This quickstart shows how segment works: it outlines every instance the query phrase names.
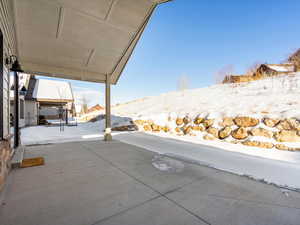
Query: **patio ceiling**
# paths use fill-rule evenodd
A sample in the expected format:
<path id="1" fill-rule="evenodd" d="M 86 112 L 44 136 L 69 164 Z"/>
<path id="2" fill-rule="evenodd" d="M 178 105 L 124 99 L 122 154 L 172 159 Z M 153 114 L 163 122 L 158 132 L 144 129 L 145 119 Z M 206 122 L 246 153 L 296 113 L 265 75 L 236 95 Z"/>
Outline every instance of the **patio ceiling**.
<path id="1" fill-rule="evenodd" d="M 81 0 L 13 0 L 17 45 L 17 54 L 23 70 L 28 73 L 71 79 L 98 82 L 105 82 L 106 75 L 110 75 L 112 84 L 116 84 L 131 54 L 154 10 L 158 4 L 169 0 L 89 0 L 85 1 Z"/>

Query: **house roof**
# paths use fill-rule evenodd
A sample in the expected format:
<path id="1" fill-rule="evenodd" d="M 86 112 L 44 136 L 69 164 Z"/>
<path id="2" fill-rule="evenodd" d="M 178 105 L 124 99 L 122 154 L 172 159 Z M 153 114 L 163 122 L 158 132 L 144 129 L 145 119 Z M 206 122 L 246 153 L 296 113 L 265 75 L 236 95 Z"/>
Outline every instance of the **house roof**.
<path id="1" fill-rule="evenodd" d="M 269 68 L 277 72 L 294 72 L 294 68 L 295 69 L 293 64 L 263 64 L 265 65 Z"/>
<path id="2" fill-rule="evenodd" d="M 89 113 L 97 111 L 100 111 L 104 109 L 104 107 L 103 107 L 98 104 L 94 106 L 89 108 L 88 110 L 88 114 Z"/>
<path id="3" fill-rule="evenodd" d="M 44 101 L 55 102 L 53 101 L 61 102 L 65 102 L 74 101 L 74 99 L 71 85 L 69 82 L 53 80 L 37 79 L 35 85 L 34 91 L 33 92 L 32 97 L 38 101 Z"/>
<path id="4" fill-rule="evenodd" d="M 17 54 L 23 70 L 27 73 L 71 79 L 98 82 L 105 82 L 106 76 L 109 75 L 113 84 L 117 83 L 118 79 L 131 55 L 147 24 L 153 12 L 158 4 L 169 1 L 170 0 L 88 0 L 90 1 L 76 0 L 12 0 L 17 44 L 16 43 Z"/>

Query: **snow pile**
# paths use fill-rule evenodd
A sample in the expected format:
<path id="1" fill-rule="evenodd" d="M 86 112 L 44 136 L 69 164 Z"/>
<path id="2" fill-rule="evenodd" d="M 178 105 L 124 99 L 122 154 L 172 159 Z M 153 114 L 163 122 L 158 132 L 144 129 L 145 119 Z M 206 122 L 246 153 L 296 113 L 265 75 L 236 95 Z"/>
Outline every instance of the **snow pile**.
<path id="1" fill-rule="evenodd" d="M 62 129 L 59 125 L 54 123 L 54 126 L 34 126 L 25 128 L 21 130 L 21 140 L 23 145 L 45 144 L 50 143 L 54 143 L 76 141 L 92 140 L 99 139 L 103 139 L 103 135 L 105 127 L 105 120 L 104 119 L 94 122 L 78 123 L 77 126 L 70 126 L 64 125 Z M 117 127 L 131 125 L 131 119 L 127 117 L 112 116 L 111 120 L 112 128 Z M 114 132 L 112 133 L 116 134 L 119 132 Z"/>
<path id="2" fill-rule="evenodd" d="M 192 118 L 201 113 L 201 117 L 217 118 L 241 116 L 261 117 L 286 118 L 295 118 L 300 119 L 300 100 L 300 73 L 293 73 L 293 74 L 267 78 L 262 80 L 254 81 L 249 83 L 231 84 L 219 84 L 204 88 L 172 92 L 153 97 L 149 97 L 113 107 L 113 113 L 117 115 L 125 115 L 137 119 L 145 119 L 150 118 L 161 123 L 164 119 L 170 115 L 174 117 L 189 114 Z"/>

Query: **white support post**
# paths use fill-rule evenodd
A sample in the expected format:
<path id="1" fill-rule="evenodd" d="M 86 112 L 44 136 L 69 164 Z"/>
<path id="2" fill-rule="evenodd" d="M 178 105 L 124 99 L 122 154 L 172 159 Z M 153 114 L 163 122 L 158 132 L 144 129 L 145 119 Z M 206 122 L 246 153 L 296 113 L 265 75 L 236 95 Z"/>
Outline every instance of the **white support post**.
<path id="1" fill-rule="evenodd" d="M 105 121 L 105 130 L 104 141 L 110 141 L 112 140 L 111 129 L 111 105 L 110 100 L 111 100 L 110 79 L 110 75 L 107 74 L 106 76 L 105 91 Z"/>

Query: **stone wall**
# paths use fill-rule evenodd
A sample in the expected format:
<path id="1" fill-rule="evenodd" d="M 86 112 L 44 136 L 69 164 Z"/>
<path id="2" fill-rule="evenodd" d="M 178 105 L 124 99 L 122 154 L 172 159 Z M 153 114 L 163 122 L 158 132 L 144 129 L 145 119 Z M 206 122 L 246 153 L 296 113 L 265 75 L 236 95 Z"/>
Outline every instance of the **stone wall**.
<path id="1" fill-rule="evenodd" d="M 7 176 L 10 169 L 11 155 L 11 149 L 10 142 L 6 140 L 1 140 L 0 143 L 0 192 L 1 192 L 4 186 L 5 180 Z"/>
<path id="2" fill-rule="evenodd" d="M 151 120 L 135 120 L 134 122 L 140 130 L 148 132 L 163 132 L 170 133 L 175 135 L 184 136 L 184 135 L 195 136 L 195 138 L 201 138 L 204 140 L 220 140 L 235 144 L 242 144 L 248 146 L 271 149 L 294 151 L 300 151 L 300 148 L 289 147 L 289 142 L 300 142 L 300 123 L 297 119 L 291 118 L 284 119 L 268 118 L 254 118 L 245 116 L 235 117 L 227 117 L 219 119 L 195 117 L 191 119 L 188 115 L 184 117 L 168 118 L 167 125 L 162 126 L 157 124 Z"/>

